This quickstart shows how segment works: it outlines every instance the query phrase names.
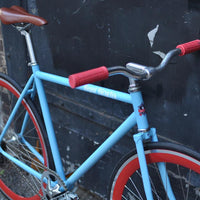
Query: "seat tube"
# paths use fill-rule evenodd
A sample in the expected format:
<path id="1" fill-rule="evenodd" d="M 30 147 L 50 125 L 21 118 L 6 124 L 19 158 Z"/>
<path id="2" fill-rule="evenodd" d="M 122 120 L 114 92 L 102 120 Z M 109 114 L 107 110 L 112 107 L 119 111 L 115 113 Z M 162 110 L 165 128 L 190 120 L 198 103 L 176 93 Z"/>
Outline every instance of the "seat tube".
<path id="1" fill-rule="evenodd" d="M 26 31 L 21 31 L 21 34 L 25 36 L 25 38 L 29 55 L 31 63 L 30 61 L 29 65 L 33 68 L 32 69 L 34 76 L 34 83 L 35 83 L 34 87 L 36 87 L 42 112 L 46 129 L 47 132 L 50 145 L 56 169 L 56 171 L 60 177 L 64 180 L 65 180 L 65 176 L 60 154 L 57 142 L 51 117 L 47 101 L 42 82 L 39 78 L 36 77 L 35 73 L 40 70 L 36 60 L 34 51 L 31 38 L 30 35 L 30 33 Z"/>
<path id="2" fill-rule="evenodd" d="M 132 99 L 132 103 L 136 117 L 136 119 L 138 130 L 139 133 L 135 134 L 133 137 L 136 147 L 139 161 L 142 178 L 144 188 L 147 200 L 153 200 L 153 195 L 152 193 L 150 180 L 145 155 L 144 149 L 143 142 L 144 139 L 148 139 L 150 138 L 149 133 L 149 126 L 147 118 L 143 100 L 141 92 L 139 89 L 139 87 L 135 81 L 134 80 L 130 80 L 130 84 L 129 91 L 130 94 Z"/>
<path id="3" fill-rule="evenodd" d="M 44 119 L 44 121 L 48 136 L 51 149 L 55 165 L 57 173 L 58 173 L 63 180 L 65 180 L 65 177 L 63 169 L 62 164 L 61 158 L 57 142 L 51 117 L 47 101 L 43 86 L 42 81 L 35 76 L 34 78 L 38 94 L 40 104 L 42 112 Z M 35 65 L 36 66 L 32 66 L 32 67 L 34 74 L 38 70 L 39 66 Z"/>

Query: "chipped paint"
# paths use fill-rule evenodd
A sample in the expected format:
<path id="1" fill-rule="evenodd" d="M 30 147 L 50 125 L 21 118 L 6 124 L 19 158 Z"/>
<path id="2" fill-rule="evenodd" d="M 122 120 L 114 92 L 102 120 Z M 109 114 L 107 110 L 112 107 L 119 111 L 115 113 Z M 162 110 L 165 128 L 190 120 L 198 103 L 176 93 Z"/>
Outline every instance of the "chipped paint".
<path id="1" fill-rule="evenodd" d="M 67 174 L 75 171 L 80 165 L 79 163 L 73 163 L 63 158 L 62 159 L 63 165 L 64 163 L 67 167 L 66 172 Z"/>
<path id="2" fill-rule="evenodd" d="M 79 12 L 83 6 L 83 4 L 84 4 L 88 1 L 86 0 L 82 0 L 81 3 L 82 3 L 81 6 L 76 9 L 72 14 L 72 15 L 76 15 L 78 12 L 79 14 Z"/>
<path id="3" fill-rule="evenodd" d="M 76 15 L 80 10 L 82 7 L 80 7 L 76 9 L 72 14 L 72 15 Z"/>
<path id="4" fill-rule="evenodd" d="M 99 145 L 100 143 L 96 141 L 93 141 L 94 146 L 95 145 Z"/>
<path id="5" fill-rule="evenodd" d="M 66 148 L 66 152 L 67 150 L 68 152 L 71 150 L 70 146 L 67 146 Z"/>
<path id="6" fill-rule="evenodd" d="M 147 34 L 151 47 L 153 47 L 155 37 L 157 32 L 158 32 L 159 26 L 158 24 L 155 28 L 148 32 L 148 34 Z"/>
<path id="7" fill-rule="evenodd" d="M 149 31 L 147 35 L 150 43 L 151 48 L 153 48 L 154 43 L 155 39 L 155 37 L 159 29 L 159 25 L 156 25 L 156 27 L 150 31 Z M 166 54 L 160 51 L 153 51 L 153 53 L 159 56 L 160 56 L 163 60 Z"/>
<path id="8" fill-rule="evenodd" d="M 160 51 L 153 51 L 154 54 L 159 55 L 163 60 L 164 58 L 166 55 L 166 54 Z"/>

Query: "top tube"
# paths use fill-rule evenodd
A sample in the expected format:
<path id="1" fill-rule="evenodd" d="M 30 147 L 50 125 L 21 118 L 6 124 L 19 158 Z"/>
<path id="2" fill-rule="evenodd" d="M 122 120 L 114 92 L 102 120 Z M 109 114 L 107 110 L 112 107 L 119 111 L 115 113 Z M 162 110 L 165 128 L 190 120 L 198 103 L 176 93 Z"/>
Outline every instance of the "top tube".
<path id="1" fill-rule="evenodd" d="M 78 90 L 80 90 L 94 94 L 101 96 L 119 101 L 126 103 L 132 104 L 131 96 L 128 93 L 122 92 L 115 90 L 98 86 L 92 84 L 88 84 L 83 86 L 77 87 Z M 58 84 L 70 87 L 68 78 L 44 72 L 38 70 L 38 71 L 35 72 L 35 76 L 40 79 L 43 80 Z"/>

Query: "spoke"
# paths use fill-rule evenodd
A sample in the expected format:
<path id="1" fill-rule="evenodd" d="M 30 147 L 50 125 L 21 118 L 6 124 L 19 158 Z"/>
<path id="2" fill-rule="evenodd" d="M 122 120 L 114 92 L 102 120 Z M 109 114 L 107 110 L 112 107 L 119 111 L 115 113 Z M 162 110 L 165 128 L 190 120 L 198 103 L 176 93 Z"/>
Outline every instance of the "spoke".
<path id="1" fill-rule="evenodd" d="M 18 157 L 20 156 L 16 154 L 16 152 L 13 153 L 17 156 L 16 157 L 20 158 L 18 159 L 23 159 L 24 161 L 29 163 L 30 164 L 35 165 L 33 166 L 37 167 L 37 170 L 40 171 L 40 168 L 45 169 L 45 167 L 39 162 L 34 159 L 36 158 L 32 158 L 29 154 L 26 154 L 22 152 L 17 148 L 14 147 L 16 146 L 11 145 L 15 150 L 16 151 L 22 155 L 23 156 L 30 159 L 30 161 L 25 159 L 26 158 Z M 35 155 L 31 153 L 33 152 L 29 152 L 27 149 L 27 153 L 29 153 L 33 155 L 33 156 Z M 12 148 L 8 149 L 13 152 Z"/>
<path id="2" fill-rule="evenodd" d="M 189 175 L 187 187 L 186 198 L 186 200 L 188 199 L 189 192 L 190 186 L 191 173 L 191 169 L 189 169 Z"/>
<path id="3" fill-rule="evenodd" d="M 22 173 L 26 172 L 20 169 L 22 168 L 20 168 L 13 163 L 13 162 L 9 160 L 9 161 L 17 170 L 21 175 L 27 184 L 27 186 L 31 189 L 36 193 L 39 191 L 40 187 L 41 184 L 39 180 L 30 174 L 29 173 L 28 178 Z M 18 156 L 17 154 L 16 156 L 19 160 L 23 161 L 23 158 Z M 31 161 L 25 160 L 27 162 L 31 163 Z M 34 185 L 34 186 L 32 185 L 33 183 Z M 35 189 L 32 188 L 34 187 Z"/>
<path id="4" fill-rule="evenodd" d="M 157 192 L 152 180 L 151 179 L 150 177 L 150 181 L 153 186 L 153 189 L 152 190 L 155 195 L 156 195 L 157 199 L 161 199 L 157 193 Z M 141 178 L 142 180 L 142 176 L 141 173 L 137 170 L 136 172 Z"/>
<path id="5" fill-rule="evenodd" d="M 20 151 L 20 149 L 16 147 L 15 146 L 15 145 L 10 144 L 12 143 L 7 143 L 7 147 L 8 145 L 9 147 L 14 149 L 19 153 L 20 153 L 25 156 L 27 157 L 28 155 L 27 156 L 24 152 Z M 30 155 L 35 156 L 32 152 L 27 149 L 25 149 L 25 147 L 21 144 L 17 144 L 20 145 L 23 150 L 29 154 L 29 159 L 30 158 L 32 157 Z"/>
<path id="6" fill-rule="evenodd" d="M 30 137 L 30 138 L 32 137 L 28 135 L 28 134 L 37 128 L 34 127 L 28 131 L 24 131 L 26 132 L 22 134 L 26 137 Z"/>
<path id="7" fill-rule="evenodd" d="M 129 200 L 123 195 L 122 194 L 122 198 L 126 200 Z"/>
<path id="8" fill-rule="evenodd" d="M 23 162 L 24 160 L 24 163 L 29 163 L 30 165 L 33 164 L 34 161 L 34 166 L 36 167 L 39 172 L 40 169 L 38 168 L 43 168 L 44 171 L 44 166 L 40 165 L 42 164 L 36 161 L 28 155 L 27 155 L 22 152 L 19 151 L 21 150 L 15 149 L 17 150 L 23 155 L 21 156 L 20 156 L 15 153 L 16 157 Z M 35 185 L 35 189 L 36 187 L 39 191 L 39 188 L 38 183 L 40 186 L 40 181 L 36 178 L 33 176 L 31 175 L 28 177 L 32 179 L 32 183 Z M 29 157 L 30 160 L 27 160 L 22 157 L 23 156 Z M 12 149 L 9 149 L 9 150 L 13 152 Z M 16 166 L 15 166 L 16 168 L 18 167 Z M 29 179 L 28 181 L 30 181 Z M 18 170 L 19 172 L 19 169 Z"/>
<path id="9" fill-rule="evenodd" d="M 135 197 L 140 200 L 140 197 L 139 197 L 134 193 L 125 185 L 125 188 Z"/>
<path id="10" fill-rule="evenodd" d="M 13 154 L 13 157 L 18 157 L 18 156 L 12 149 L 12 147 L 11 149 L 8 145 L 7 147 L 11 153 L 12 156 Z"/>
<path id="11" fill-rule="evenodd" d="M 149 176 L 150 181 L 152 186 L 152 190 L 153 192 L 156 196 L 158 200 L 160 200 L 161 199 L 158 194 L 155 186 L 153 182 L 151 177 Z"/>
<path id="12" fill-rule="evenodd" d="M 27 136 L 27 135 L 23 138 L 35 139 L 33 140 L 38 140 L 38 137 L 32 136 Z"/>
<path id="13" fill-rule="evenodd" d="M 152 168 L 154 168 L 156 170 L 156 173 L 158 176 L 162 184 L 162 179 L 159 171 L 157 163 L 153 163 L 154 167 L 152 166 Z M 158 195 L 158 193 L 156 192 L 156 195 L 158 199 L 163 199 Z M 166 197 L 167 197 L 167 194 L 166 194 Z M 166 164 L 166 163 L 165 163 Z M 156 190 L 155 191 L 156 191 Z M 166 199 L 167 199 L 167 198 Z"/>
<path id="14" fill-rule="evenodd" d="M 12 106 L 14 102 L 13 101 L 13 97 L 14 95 L 13 94 L 9 94 L 11 99 L 10 101 L 12 101 L 8 104 L 11 105 L 10 107 L 9 116 L 12 110 Z"/>
<path id="15" fill-rule="evenodd" d="M 38 190 L 38 187 L 34 188 L 33 186 L 27 178 L 27 176 L 26 178 L 22 172 L 24 172 L 20 170 L 18 166 L 17 166 L 11 161 L 10 160 L 11 165 L 15 168 L 16 168 L 16 169 L 21 176 L 27 184 L 26 183 L 27 189 L 30 188 L 32 192 L 33 191 L 35 196 L 35 194 L 38 194 L 40 196 L 39 192 L 40 188 Z"/>
<path id="16" fill-rule="evenodd" d="M 19 119 L 20 116 L 21 118 L 22 114 L 27 110 L 21 110 L 21 112 L 19 114 L 17 111 L 17 117 L 11 122 L 14 123 Z M 19 111 L 20 109 L 20 105 L 18 109 Z M 12 109 L 13 111 L 13 108 Z M 15 116 L 16 116 L 16 115 L 15 114 Z"/>
<path id="17" fill-rule="evenodd" d="M 186 198 L 183 185 L 182 179 L 180 178 L 180 180 L 181 188 L 184 199 L 185 200 L 186 200 Z M 179 177 L 182 177 L 181 176 L 180 170 L 178 164 L 177 167 Z"/>
<path id="18" fill-rule="evenodd" d="M 29 176 L 32 180 L 32 182 L 35 186 L 35 187 L 37 190 L 38 192 L 40 189 L 40 187 L 41 183 L 38 179 L 33 176 L 29 174 Z"/>
<path id="19" fill-rule="evenodd" d="M 141 195 L 134 182 L 131 177 L 129 179 L 137 192 L 140 197 L 140 199 L 144 200 L 143 199 Z"/>

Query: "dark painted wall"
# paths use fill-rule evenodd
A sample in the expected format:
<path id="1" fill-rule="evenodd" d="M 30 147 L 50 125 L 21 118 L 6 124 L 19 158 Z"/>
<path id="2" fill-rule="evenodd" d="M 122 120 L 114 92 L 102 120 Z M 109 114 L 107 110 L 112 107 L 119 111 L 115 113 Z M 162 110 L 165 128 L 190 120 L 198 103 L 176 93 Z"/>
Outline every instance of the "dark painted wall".
<path id="1" fill-rule="evenodd" d="M 200 2 L 196 0 L 173 0 L 169 1 L 147 0 L 106 0 L 73 0 L 41 1 L 37 0 L 25 1 L 16 1 L 8 0 L 0 3 L 9 6 L 17 3 L 33 13 L 41 15 L 49 21 L 48 25 L 42 28 L 34 27 L 32 33 L 37 53 L 37 57 L 43 70 L 66 76 L 72 73 L 104 65 L 108 66 L 123 65 L 131 61 L 154 66 L 162 60 L 158 54 L 162 56 L 178 44 L 199 38 L 200 34 Z M 142 84 L 144 96 L 151 126 L 157 127 L 159 135 L 163 138 L 171 139 L 190 146 L 200 152 L 199 142 L 200 138 L 199 133 L 200 125 L 199 121 L 200 79 L 200 53 L 198 52 L 187 56 L 175 59 L 169 67 L 151 80 Z M 80 92 L 59 86 L 55 86 L 45 83 L 47 87 L 47 94 L 53 118 L 63 160 L 66 170 L 70 170 L 69 164 L 74 163 L 74 169 L 103 141 L 104 141 L 130 112 L 131 106 Z M 130 133 L 111 150 L 84 178 L 81 182 L 84 186 L 105 196 L 107 186 L 109 182 L 108 178 L 114 165 L 122 154 L 130 150 L 133 144 Z M 27 57 L 23 38 L 9 27 L 3 26 L 8 70 L 10 74 L 22 83 L 27 79 L 29 72 L 23 59 Z M 121 77 L 113 77 L 108 80 L 96 83 L 103 86 L 127 91 L 128 84 L 127 80 Z M 153 29 L 156 33 L 152 45 L 148 36 Z"/>

